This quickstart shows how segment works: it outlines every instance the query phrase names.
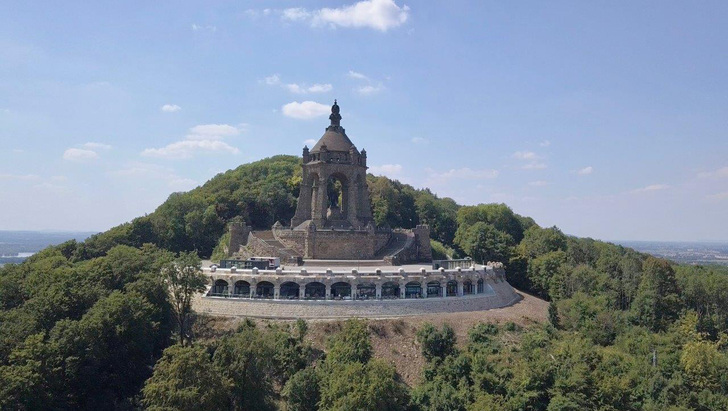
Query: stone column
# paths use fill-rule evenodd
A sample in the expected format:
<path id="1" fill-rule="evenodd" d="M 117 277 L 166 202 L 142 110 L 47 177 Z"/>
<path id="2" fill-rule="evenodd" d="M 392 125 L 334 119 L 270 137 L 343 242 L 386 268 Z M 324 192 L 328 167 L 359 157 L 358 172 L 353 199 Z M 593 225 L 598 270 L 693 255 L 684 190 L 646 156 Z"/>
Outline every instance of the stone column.
<path id="1" fill-rule="evenodd" d="M 256 284 L 252 283 L 250 285 L 250 298 L 253 299 L 256 293 Z"/>
<path id="2" fill-rule="evenodd" d="M 463 296 L 464 294 L 464 283 L 461 281 L 460 280 L 457 284 L 457 296 Z"/>
<path id="3" fill-rule="evenodd" d="M 279 284 L 275 284 L 274 287 L 274 294 L 273 298 L 275 299 L 279 299 L 280 297 L 280 286 Z"/>
<path id="4" fill-rule="evenodd" d="M 447 282 L 443 283 L 445 284 L 441 284 L 441 296 L 443 297 L 447 297 Z"/>
<path id="5" fill-rule="evenodd" d="M 327 284 L 325 284 L 325 296 L 327 300 L 330 299 L 331 295 L 331 285 Z"/>
<path id="6" fill-rule="evenodd" d="M 375 290 L 376 288 L 375 294 L 377 299 L 381 299 L 382 297 L 382 285 L 378 283 L 375 284 Z"/>
<path id="7" fill-rule="evenodd" d="M 299 299 L 302 300 L 305 298 L 305 284 L 301 285 L 300 283 L 299 286 Z"/>
<path id="8" fill-rule="evenodd" d="M 406 283 L 402 284 L 400 284 L 400 297 L 401 299 L 405 299 L 406 297 Z"/>

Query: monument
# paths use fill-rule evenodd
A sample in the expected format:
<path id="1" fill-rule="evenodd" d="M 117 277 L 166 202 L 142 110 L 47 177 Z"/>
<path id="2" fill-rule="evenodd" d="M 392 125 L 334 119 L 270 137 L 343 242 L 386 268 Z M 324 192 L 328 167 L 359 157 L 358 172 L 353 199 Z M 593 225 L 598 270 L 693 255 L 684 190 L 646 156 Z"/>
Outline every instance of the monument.
<path id="1" fill-rule="evenodd" d="M 287 228 L 278 221 L 270 230 L 255 231 L 240 224 L 231 226 L 231 239 L 229 250 L 242 258 L 260 255 L 273 256 L 288 264 L 299 264 L 309 260 L 375 260 L 388 265 L 398 265 L 431 260 L 431 252 L 428 225 L 419 225 L 412 229 L 393 229 L 375 226 L 370 204 L 369 193 L 366 180 L 367 158 L 366 150 L 359 151 L 347 135 L 341 124 L 340 106 L 335 101 L 331 109 L 330 124 L 313 148 L 304 147 L 302 155 L 302 179 L 296 212 Z"/>

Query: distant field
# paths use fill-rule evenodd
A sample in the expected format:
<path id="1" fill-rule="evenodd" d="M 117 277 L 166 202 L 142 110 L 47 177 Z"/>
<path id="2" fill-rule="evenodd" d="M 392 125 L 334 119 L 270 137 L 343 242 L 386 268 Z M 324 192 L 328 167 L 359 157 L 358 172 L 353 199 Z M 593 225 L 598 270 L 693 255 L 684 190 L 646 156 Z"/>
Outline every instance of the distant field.
<path id="1" fill-rule="evenodd" d="M 617 244 L 632 248 L 638 251 L 664 258 L 680 263 L 702 265 L 715 264 L 728 266 L 728 242 L 668 242 L 646 241 L 618 241 Z"/>
<path id="2" fill-rule="evenodd" d="M 33 254 L 51 245 L 59 244 L 72 239 L 82 241 L 96 233 L 90 232 L 22 231 L 0 231 L 0 265 L 12 263 L 20 263 Z"/>

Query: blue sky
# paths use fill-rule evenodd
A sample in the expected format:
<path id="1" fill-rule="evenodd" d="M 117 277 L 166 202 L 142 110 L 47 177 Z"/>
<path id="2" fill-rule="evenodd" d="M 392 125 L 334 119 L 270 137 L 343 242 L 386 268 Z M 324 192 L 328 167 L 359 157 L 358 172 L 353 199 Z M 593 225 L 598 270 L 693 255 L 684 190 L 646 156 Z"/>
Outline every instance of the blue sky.
<path id="1" fill-rule="evenodd" d="M 0 7 L 0 229 L 50 229 L 103 230 L 154 210 L 171 192 L 192 189 L 223 170 L 279 153 L 298 155 L 322 135 L 333 98 L 339 99 L 344 128 L 359 149 L 367 149 L 371 170 L 467 204 L 503 202 L 544 226 L 557 225 L 569 234 L 612 240 L 728 240 L 728 2 L 532 2 L 347 0 L 318 2 L 290 1 L 120 2 L 1 2 Z"/>

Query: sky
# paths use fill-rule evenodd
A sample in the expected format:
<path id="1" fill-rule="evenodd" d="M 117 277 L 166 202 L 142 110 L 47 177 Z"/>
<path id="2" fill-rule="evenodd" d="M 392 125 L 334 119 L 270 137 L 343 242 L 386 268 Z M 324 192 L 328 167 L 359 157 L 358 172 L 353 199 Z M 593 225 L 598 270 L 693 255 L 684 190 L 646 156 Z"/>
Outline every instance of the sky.
<path id="1" fill-rule="evenodd" d="M 558 226 L 567 234 L 609 240 L 728 241 L 728 3 L 721 1 L 587 1 L 454 1 L 352 0 L 324 1 L 288 0 L 284 1 L 183 1 L 167 2 L 7 1 L 0 3 L 0 230 L 103 230 L 151 212 L 173 192 L 190 190 L 223 171 L 276 154 L 300 155 L 304 145 L 311 147 L 324 132 L 333 99 L 338 99 L 346 132 L 358 148 L 367 150 L 370 170 L 466 204 L 501 202 L 543 226 Z"/>

